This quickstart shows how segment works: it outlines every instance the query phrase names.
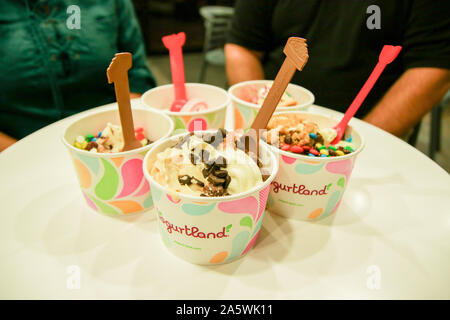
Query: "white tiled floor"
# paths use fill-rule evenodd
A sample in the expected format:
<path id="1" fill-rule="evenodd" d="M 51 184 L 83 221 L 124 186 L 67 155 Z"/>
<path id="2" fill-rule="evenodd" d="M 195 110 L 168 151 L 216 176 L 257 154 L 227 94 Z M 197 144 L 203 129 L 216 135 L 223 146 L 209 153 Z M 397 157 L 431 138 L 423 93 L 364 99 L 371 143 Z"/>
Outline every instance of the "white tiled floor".
<path id="1" fill-rule="evenodd" d="M 441 150 L 436 155 L 435 161 L 448 172 L 450 173 L 450 105 L 447 105 L 442 114 Z M 168 55 L 163 55 L 159 56 L 151 56 L 148 60 L 150 67 L 156 78 L 158 85 L 166 84 L 171 82 L 170 65 Z M 187 82 L 198 82 L 202 58 L 202 53 L 192 53 L 184 55 L 185 77 Z M 224 88 L 226 85 L 226 78 L 224 68 L 215 66 L 208 66 L 204 82 Z M 430 114 L 427 114 L 423 119 L 416 146 L 418 150 L 428 155 L 430 124 Z"/>

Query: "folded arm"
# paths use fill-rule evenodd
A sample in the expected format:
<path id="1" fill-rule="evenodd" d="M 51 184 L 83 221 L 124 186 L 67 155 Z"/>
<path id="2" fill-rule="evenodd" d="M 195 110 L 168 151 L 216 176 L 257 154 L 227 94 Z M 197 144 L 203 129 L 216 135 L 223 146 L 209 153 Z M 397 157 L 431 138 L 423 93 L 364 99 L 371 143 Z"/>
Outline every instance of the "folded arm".
<path id="1" fill-rule="evenodd" d="M 397 80 L 380 101 L 364 119 L 366 121 L 376 126 L 397 136 L 401 136 L 405 134 L 428 112 L 438 103 L 450 88 L 450 70 L 437 68 L 411 68 L 404 72 L 404 74 Z"/>

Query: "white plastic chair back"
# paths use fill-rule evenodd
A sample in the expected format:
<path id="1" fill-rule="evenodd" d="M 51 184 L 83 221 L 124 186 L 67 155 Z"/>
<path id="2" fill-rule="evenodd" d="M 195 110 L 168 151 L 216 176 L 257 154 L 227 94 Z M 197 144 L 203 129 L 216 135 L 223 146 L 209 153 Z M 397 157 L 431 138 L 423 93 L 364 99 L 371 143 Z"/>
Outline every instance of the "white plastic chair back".
<path id="1" fill-rule="evenodd" d="M 227 34 L 230 28 L 231 24 L 231 20 L 234 12 L 234 8 L 230 7 L 220 6 L 205 6 L 200 8 L 200 15 L 204 18 L 205 32 L 204 52 L 210 51 L 214 49 L 223 47 L 226 41 Z"/>

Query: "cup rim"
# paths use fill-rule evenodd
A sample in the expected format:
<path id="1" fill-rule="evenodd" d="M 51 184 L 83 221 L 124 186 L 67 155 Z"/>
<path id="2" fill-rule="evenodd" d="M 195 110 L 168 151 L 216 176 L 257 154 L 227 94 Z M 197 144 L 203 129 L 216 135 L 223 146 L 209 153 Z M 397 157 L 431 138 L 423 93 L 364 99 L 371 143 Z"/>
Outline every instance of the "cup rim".
<path id="1" fill-rule="evenodd" d="M 351 125 L 346 126 L 357 132 L 359 136 L 361 141 L 360 145 L 357 149 L 350 153 L 343 156 L 335 157 L 313 157 L 309 156 L 285 151 L 278 148 L 276 146 L 270 145 L 263 141 L 265 145 L 270 146 L 274 152 L 291 158 L 306 160 L 321 162 L 332 162 L 339 161 L 351 158 L 355 156 L 361 152 L 365 147 L 365 139 L 363 135 Z M 292 114 L 292 113 L 309 115 L 310 114 L 327 118 L 334 120 L 332 117 L 324 115 L 319 113 L 306 111 L 295 110 L 291 111 L 274 112 L 273 116 L 283 114 Z M 340 121 L 336 119 L 337 123 Z"/>
<path id="2" fill-rule="evenodd" d="M 234 200 L 238 198 L 243 198 L 255 192 L 260 191 L 267 187 L 273 181 L 276 176 L 278 172 L 279 167 L 278 158 L 273 151 L 269 148 L 267 144 L 261 143 L 260 146 L 266 150 L 270 156 L 273 169 L 269 177 L 262 184 L 255 186 L 248 190 L 244 192 L 227 196 L 211 197 L 207 197 L 195 196 L 178 192 L 172 191 L 155 181 L 148 171 L 147 166 L 148 160 L 155 150 L 157 150 L 159 146 L 167 142 L 168 141 L 175 140 L 189 133 L 185 132 L 163 139 L 161 139 L 154 143 L 152 150 L 145 155 L 143 162 L 143 171 L 146 178 L 150 183 L 155 185 L 169 194 L 175 194 L 179 197 L 193 201 L 202 202 L 227 201 Z M 202 131 L 194 131 L 194 133 L 199 132 L 216 132 L 216 130 L 206 130 Z"/>
<path id="3" fill-rule="evenodd" d="M 227 107 L 231 103 L 231 99 L 228 93 L 225 89 L 213 85 L 200 83 L 185 83 L 185 86 L 190 87 L 194 85 L 198 86 L 214 88 L 224 92 L 226 96 L 226 101 L 223 103 L 213 108 L 209 108 L 203 111 L 183 112 L 177 112 L 171 111 L 167 109 L 160 109 L 152 106 L 146 103 L 145 99 L 151 92 L 156 91 L 169 87 L 173 87 L 172 83 L 168 84 L 155 87 L 144 92 L 140 98 L 142 104 L 146 107 L 163 113 L 172 116 L 190 116 L 201 115 L 219 111 Z"/>
<path id="4" fill-rule="evenodd" d="M 91 116 L 109 112 L 116 110 L 118 112 L 117 106 L 113 106 L 105 110 L 101 110 L 93 111 L 88 113 L 84 116 L 76 119 L 70 122 L 65 128 L 61 136 L 61 139 L 63 143 L 69 150 L 94 157 L 105 158 L 111 158 L 121 156 L 125 156 L 133 154 L 139 153 L 150 150 L 157 141 L 165 139 L 171 135 L 174 130 L 175 126 L 173 120 L 168 116 L 162 112 L 151 110 L 141 107 L 132 107 L 132 110 L 142 110 L 146 112 L 150 112 L 159 114 L 169 122 L 169 131 L 156 141 L 148 145 L 132 150 L 113 153 L 105 153 L 91 152 L 84 150 L 76 148 L 65 139 L 66 134 L 70 127 L 76 123 L 82 121 L 86 118 Z"/>
<path id="5" fill-rule="evenodd" d="M 232 100 L 237 102 L 248 107 L 259 110 L 261 106 L 241 99 L 236 96 L 232 91 L 243 86 L 251 84 L 268 83 L 273 83 L 273 80 L 249 80 L 251 81 L 246 81 L 235 84 L 228 89 L 228 92 Z M 289 86 L 299 87 L 298 88 L 303 91 L 309 96 L 309 100 L 305 102 L 297 104 L 293 106 L 280 106 L 276 108 L 276 110 L 283 111 L 288 111 L 294 108 L 302 108 L 307 107 L 315 103 L 315 97 L 313 93 L 309 90 L 299 85 L 293 83 L 289 83 Z"/>

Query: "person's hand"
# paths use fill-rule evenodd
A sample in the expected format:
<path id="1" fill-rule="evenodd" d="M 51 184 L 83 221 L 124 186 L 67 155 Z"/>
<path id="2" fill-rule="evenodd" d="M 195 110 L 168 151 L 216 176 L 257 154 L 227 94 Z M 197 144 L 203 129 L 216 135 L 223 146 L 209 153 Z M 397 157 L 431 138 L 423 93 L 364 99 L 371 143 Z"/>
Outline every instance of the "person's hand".
<path id="1" fill-rule="evenodd" d="M 0 152 L 4 150 L 16 142 L 17 142 L 17 140 L 5 134 L 0 132 Z"/>

